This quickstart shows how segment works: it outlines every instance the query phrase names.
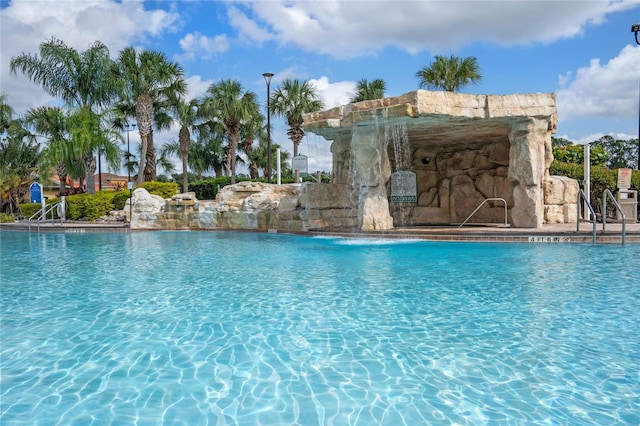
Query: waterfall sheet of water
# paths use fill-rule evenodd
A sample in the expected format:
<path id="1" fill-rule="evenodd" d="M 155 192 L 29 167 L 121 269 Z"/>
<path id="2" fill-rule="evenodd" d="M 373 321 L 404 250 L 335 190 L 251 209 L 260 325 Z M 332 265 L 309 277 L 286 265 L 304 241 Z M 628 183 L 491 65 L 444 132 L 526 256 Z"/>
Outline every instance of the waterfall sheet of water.
<path id="1" fill-rule="evenodd" d="M 415 174 L 412 169 L 412 155 L 409 143 L 407 128 L 405 123 L 391 122 L 387 122 L 385 129 L 385 137 L 387 144 L 391 144 L 393 155 L 390 162 L 392 173 L 403 172 L 411 172 L 400 178 L 397 174 L 392 176 L 392 188 L 394 185 L 394 178 L 407 179 L 405 178 L 413 179 L 413 187 L 409 192 L 415 191 Z M 407 197 L 413 201 L 407 202 L 397 202 L 392 190 L 391 204 L 390 208 L 395 224 L 402 227 L 406 226 L 410 223 L 411 207 L 413 204 L 414 197 Z M 401 182 L 399 186 L 403 186 L 408 182 Z M 399 198 L 404 199 L 401 195 Z"/>
<path id="2" fill-rule="evenodd" d="M 411 170 L 412 161 L 408 137 L 407 127 L 405 123 L 388 123 L 385 127 L 385 136 L 387 143 L 391 143 L 393 148 L 393 158 L 391 162 L 392 166 L 392 172 L 404 170 Z"/>

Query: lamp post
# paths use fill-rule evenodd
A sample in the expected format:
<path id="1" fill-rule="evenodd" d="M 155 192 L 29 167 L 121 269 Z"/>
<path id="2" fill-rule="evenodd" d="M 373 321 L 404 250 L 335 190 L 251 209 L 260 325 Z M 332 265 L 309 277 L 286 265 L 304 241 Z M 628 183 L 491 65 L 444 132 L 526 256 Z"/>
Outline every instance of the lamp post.
<path id="1" fill-rule="evenodd" d="M 267 87 L 267 138 L 268 136 L 267 143 L 267 182 L 270 183 L 271 175 L 271 139 L 270 132 L 271 134 L 270 117 L 270 83 L 272 78 L 274 74 L 268 72 L 262 74 L 265 80 Z"/>
<path id="2" fill-rule="evenodd" d="M 639 111 L 638 132 L 638 159 L 637 165 L 639 171 L 640 169 L 640 85 L 639 87 Z M 631 32 L 635 33 L 635 40 L 637 45 L 640 45 L 639 35 L 640 31 L 640 24 L 634 24 L 636 25 L 632 25 Z"/>
<path id="3" fill-rule="evenodd" d="M 131 179 L 131 168 L 129 164 L 131 160 L 130 143 L 129 132 L 134 130 L 137 124 L 130 124 L 127 122 L 125 122 L 124 127 L 127 133 L 127 163 L 126 165 L 128 173 L 128 188 L 130 192 L 130 197 L 129 201 L 130 207 L 130 216 L 129 218 L 130 224 L 132 219 L 132 206 L 133 202 L 132 195 L 133 187 Z"/>

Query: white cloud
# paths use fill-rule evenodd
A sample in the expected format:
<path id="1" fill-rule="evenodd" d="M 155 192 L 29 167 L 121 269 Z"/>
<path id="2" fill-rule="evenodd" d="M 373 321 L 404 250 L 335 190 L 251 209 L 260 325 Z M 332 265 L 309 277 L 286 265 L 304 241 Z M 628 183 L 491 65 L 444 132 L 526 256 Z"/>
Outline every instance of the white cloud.
<path id="1" fill-rule="evenodd" d="M 602 133 L 604 132 L 597 132 L 588 134 L 576 139 L 568 135 L 554 135 L 558 138 L 563 138 L 571 141 L 576 145 L 581 145 L 593 142 L 600 139 L 604 136 L 611 136 L 615 139 L 620 140 L 626 140 L 637 139 L 638 135 L 632 135 L 624 133 L 616 132 Z"/>
<path id="2" fill-rule="evenodd" d="M 351 81 L 347 81 L 332 83 L 330 83 L 328 77 L 324 76 L 318 79 L 313 79 L 309 80 L 310 84 L 314 85 L 319 95 L 323 101 L 326 109 L 332 108 L 338 106 L 348 104 L 353 96 L 356 87 L 356 83 Z"/>
<path id="3" fill-rule="evenodd" d="M 240 38 L 255 41 L 260 44 L 274 37 L 265 29 L 259 26 L 258 23 L 252 20 L 244 13 L 236 7 L 231 7 L 228 11 L 229 20 L 231 25 L 239 30 Z"/>
<path id="4" fill-rule="evenodd" d="M 181 60 L 208 59 L 213 57 L 218 54 L 226 52 L 229 48 L 229 44 L 226 35 L 217 35 L 213 37 L 208 37 L 197 32 L 191 33 L 182 38 L 179 43 L 184 52 L 179 58 Z"/>
<path id="5" fill-rule="evenodd" d="M 160 9 L 154 10 L 146 10 L 142 1 L 117 2 L 110 0 L 55 1 L 12 0 L 8 6 L 2 8 L 0 16 L 0 37 L 2 41 L 2 48 L 0 52 L 0 73 L 1 91 L 7 95 L 7 101 L 20 114 L 33 105 L 49 103 L 54 100 L 22 75 L 10 75 L 8 65 L 12 57 L 25 53 L 37 54 L 40 43 L 53 37 L 62 40 L 69 46 L 81 51 L 86 50 L 93 41 L 99 40 L 109 47 L 114 58 L 121 49 L 136 42 L 140 42 L 168 31 L 174 31 L 180 23 L 177 13 Z"/>
<path id="6" fill-rule="evenodd" d="M 211 79 L 207 80 L 203 80 L 201 76 L 197 75 L 189 76 L 185 80 L 187 84 L 187 88 L 188 92 L 185 98 L 188 100 L 198 98 L 202 96 L 213 82 Z"/>
<path id="7" fill-rule="evenodd" d="M 435 52 L 449 52 L 472 42 L 487 41 L 507 46 L 537 43 L 548 43 L 582 34 L 586 26 L 600 24 L 605 18 L 606 14 L 637 7 L 637 1 L 608 2 L 558 1 L 450 1 L 445 4 L 440 1 L 342 1 L 333 0 L 320 2 L 300 1 L 258 1 L 249 3 L 254 21 L 254 25 L 233 23 L 242 35 L 260 41 L 266 39 L 261 30 L 256 37 L 256 28 L 266 28 L 282 45 L 295 45 L 308 52 L 323 53 L 338 58 L 348 58 L 373 53 L 391 45 L 414 54 L 425 49 Z"/>
<path id="8" fill-rule="evenodd" d="M 348 104 L 353 96 L 356 86 L 356 82 L 350 81 L 344 81 L 331 83 L 327 76 L 323 76 L 318 79 L 311 79 L 307 81 L 315 87 L 320 97 L 323 101 L 326 109 Z M 314 173 L 317 171 L 331 171 L 333 167 L 333 161 L 330 149 L 331 141 L 327 141 L 324 137 L 311 133 L 307 133 L 300 147 L 300 153 L 309 156 L 309 173 Z"/>
<path id="9" fill-rule="evenodd" d="M 616 57 L 603 65 L 599 59 L 592 59 L 589 66 L 579 68 L 572 79 L 570 75 L 559 76 L 559 81 L 562 88 L 557 93 L 558 114 L 560 120 L 567 120 L 578 117 L 614 117 L 631 118 L 637 115 L 638 101 L 637 97 L 640 71 L 640 47 L 628 45 L 622 49 Z"/>

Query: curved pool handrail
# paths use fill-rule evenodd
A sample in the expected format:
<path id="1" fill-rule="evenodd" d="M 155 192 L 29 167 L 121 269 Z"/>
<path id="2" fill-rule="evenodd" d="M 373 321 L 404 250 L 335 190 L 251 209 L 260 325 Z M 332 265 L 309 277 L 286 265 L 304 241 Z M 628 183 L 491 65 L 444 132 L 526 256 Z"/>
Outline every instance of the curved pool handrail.
<path id="1" fill-rule="evenodd" d="M 490 201 L 502 201 L 504 204 L 504 223 L 505 227 L 508 226 L 507 204 L 505 199 L 501 198 L 487 198 L 465 219 L 459 227 L 460 228 L 464 225 L 465 225 L 468 220 L 487 202 Z"/>

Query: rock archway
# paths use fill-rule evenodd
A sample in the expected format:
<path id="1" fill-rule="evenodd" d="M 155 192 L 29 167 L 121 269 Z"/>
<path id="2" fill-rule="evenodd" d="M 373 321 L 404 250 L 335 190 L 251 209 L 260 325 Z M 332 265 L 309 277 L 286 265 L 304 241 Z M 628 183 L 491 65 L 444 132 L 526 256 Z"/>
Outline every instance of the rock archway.
<path id="1" fill-rule="evenodd" d="M 549 179 L 549 167 L 552 161 L 551 135 L 556 131 L 557 114 L 555 94 L 473 95 L 419 90 L 396 97 L 347 105 L 304 116 L 306 130 L 332 141 L 333 167 L 333 184 L 345 191 L 357 210 L 359 227 L 364 230 L 391 229 L 394 225 L 452 224 L 461 222 L 486 198 L 502 198 L 507 201 L 509 223 L 515 227 L 538 228 L 545 221 L 545 186 Z M 416 202 L 391 203 L 389 197 L 391 172 L 406 169 L 416 173 Z M 503 203 L 489 204 L 473 217 L 475 222 L 500 222 L 504 216 Z"/>

